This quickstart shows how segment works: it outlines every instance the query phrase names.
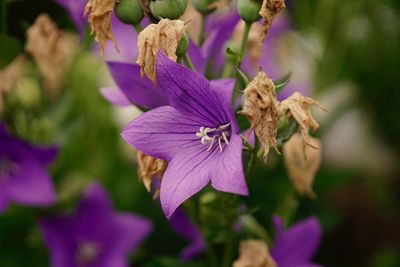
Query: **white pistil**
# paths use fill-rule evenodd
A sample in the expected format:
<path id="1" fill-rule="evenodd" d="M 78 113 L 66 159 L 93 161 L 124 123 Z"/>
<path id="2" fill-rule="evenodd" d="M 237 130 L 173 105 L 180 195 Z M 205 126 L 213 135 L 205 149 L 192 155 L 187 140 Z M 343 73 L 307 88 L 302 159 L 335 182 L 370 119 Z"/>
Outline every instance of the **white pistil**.
<path id="1" fill-rule="evenodd" d="M 224 141 L 229 146 L 229 142 L 228 138 L 230 134 L 229 128 L 231 124 L 232 123 L 229 123 L 216 128 L 200 127 L 199 132 L 196 132 L 196 136 L 200 138 L 200 140 L 201 144 L 205 144 L 210 143 L 209 147 L 208 147 L 207 151 L 211 150 L 213 146 L 215 141 L 218 140 L 218 146 L 221 153 L 223 149 L 222 145 L 222 141 Z M 210 137 L 209 134 L 214 134 Z"/>

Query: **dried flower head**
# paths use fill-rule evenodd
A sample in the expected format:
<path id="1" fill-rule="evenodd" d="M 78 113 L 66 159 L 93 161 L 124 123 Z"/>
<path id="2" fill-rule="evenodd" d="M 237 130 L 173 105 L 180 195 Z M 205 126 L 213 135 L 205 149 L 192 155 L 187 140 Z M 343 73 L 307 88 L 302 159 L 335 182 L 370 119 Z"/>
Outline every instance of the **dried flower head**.
<path id="1" fill-rule="evenodd" d="M 104 47 L 107 40 L 111 40 L 113 43 L 116 50 L 118 51 L 117 42 L 114 35 L 112 31 L 111 23 L 112 13 L 117 0 L 89 0 L 85 8 L 84 15 L 86 17 L 89 13 L 88 21 L 91 26 L 91 34 L 96 33 L 95 41 L 99 43 L 100 47 L 100 55 L 102 56 L 104 52 Z"/>
<path id="2" fill-rule="evenodd" d="M 308 134 L 309 128 L 315 131 L 319 128 L 319 124 L 317 122 L 313 117 L 309 109 L 310 105 L 316 105 L 323 110 L 325 110 L 318 101 L 316 101 L 311 98 L 303 96 L 300 92 L 296 92 L 286 99 L 282 101 L 280 106 L 281 112 L 289 118 L 293 117 L 297 122 L 300 126 L 301 134 L 305 143 L 309 146 L 315 148 L 312 143 Z"/>
<path id="3" fill-rule="evenodd" d="M 289 141 L 284 144 L 283 148 L 284 158 L 289 177 L 291 180 L 295 188 L 299 193 L 303 195 L 307 195 L 311 198 L 315 198 L 316 196 L 312 189 L 313 184 L 315 175 L 319 168 L 321 161 L 321 143 L 318 139 L 310 137 L 309 140 L 312 143 L 313 147 L 305 146 L 302 136 L 299 134 L 294 134 Z M 314 147 L 318 149 L 312 148 Z"/>
<path id="4" fill-rule="evenodd" d="M 240 113 L 244 115 L 249 119 L 251 126 L 260 142 L 264 150 L 264 159 L 266 162 L 269 151 L 269 146 L 272 146 L 279 155 L 280 153 L 277 147 L 277 142 L 276 138 L 281 114 L 279 107 L 279 103 L 276 97 L 275 85 L 271 79 L 262 71 L 260 71 L 244 90 L 244 105 Z"/>
<path id="5" fill-rule="evenodd" d="M 249 33 L 246 50 L 248 55 L 250 59 L 250 63 L 254 66 L 257 66 L 261 55 L 262 41 L 262 36 L 261 38 L 260 33 L 262 30 L 262 26 L 258 23 L 253 23 Z M 237 24 L 234 31 L 233 38 L 236 43 L 240 44 L 245 26 L 245 22 L 241 20 L 241 22 Z"/>
<path id="6" fill-rule="evenodd" d="M 141 66 L 141 73 L 142 77 L 146 74 L 155 85 L 156 82 L 155 64 L 157 55 L 160 49 L 171 59 L 177 61 L 176 50 L 181 39 L 184 33 L 184 22 L 180 20 L 161 19 L 157 24 L 151 24 L 144 29 L 138 36 L 138 41 L 139 55 L 136 63 Z"/>
<path id="7" fill-rule="evenodd" d="M 57 96 L 63 83 L 63 77 L 68 67 L 77 46 L 77 39 L 74 35 L 60 31 L 51 19 L 47 14 L 40 14 L 37 18 L 32 26 L 26 31 L 27 41 L 26 50 L 33 58 L 38 67 L 40 73 L 44 80 L 44 86 L 46 91 L 52 96 Z"/>
<path id="8" fill-rule="evenodd" d="M 263 0 L 262 6 L 260 11 L 259 13 L 263 18 L 264 20 L 262 30 L 262 41 L 265 41 L 264 40 L 268 34 L 270 28 L 274 19 L 285 7 L 285 5 L 284 0 Z"/>
<path id="9" fill-rule="evenodd" d="M 277 267 L 276 263 L 270 254 L 267 246 L 265 242 L 260 240 L 247 240 L 240 242 L 240 253 L 239 258 L 233 263 L 233 267 Z"/>
<path id="10" fill-rule="evenodd" d="M 11 91 L 15 86 L 17 82 L 25 73 L 27 64 L 26 59 L 24 56 L 19 56 L 16 58 L 9 64 L 0 70 L 0 82 L 1 80 L 0 87 L 0 112 L 2 111 L 3 107 L 3 97 L 11 92 Z"/>
<path id="11" fill-rule="evenodd" d="M 162 176 L 164 173 L 167 166 L 167 162 L 163 160 L 156 158 L 150 156 L 138 151 L 137 157 L 138 163 L 139 178 L 142 180 L 148 192 L 152 191 L 151 190 L 152 179 L 153 177 L 157 178 L 161 180 Z"/>

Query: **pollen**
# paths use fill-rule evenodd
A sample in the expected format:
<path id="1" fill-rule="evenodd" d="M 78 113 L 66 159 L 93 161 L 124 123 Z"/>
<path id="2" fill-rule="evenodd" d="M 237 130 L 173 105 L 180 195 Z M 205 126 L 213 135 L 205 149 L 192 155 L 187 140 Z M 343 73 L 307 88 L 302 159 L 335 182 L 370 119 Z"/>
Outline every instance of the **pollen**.
<path id="1" fill-rule="evenodd" d="M 197 133 L 196 131 L 196 136 L 200 138 L 200 141 L 202 145 L 207 144 L 209 145 L 207 151 L 210 151 L 213 147 L 214 143 L 218 143 L 218 146 L 221 153 L 223 149 L 222 143 L 229 145 L 230 129 L 231 123 L 230 123 L 219 126 L 218 128 L 200 127 L 199 131 Z"/>

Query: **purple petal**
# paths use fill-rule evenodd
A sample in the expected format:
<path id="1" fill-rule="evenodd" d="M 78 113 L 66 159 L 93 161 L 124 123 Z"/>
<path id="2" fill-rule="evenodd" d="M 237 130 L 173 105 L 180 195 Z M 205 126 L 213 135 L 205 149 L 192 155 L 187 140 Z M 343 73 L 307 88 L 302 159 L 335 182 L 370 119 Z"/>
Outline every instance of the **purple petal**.
<path id="1" fill-rule="evenodd" d="M 205 69 L 206 65 L 206 59 L 203 54 L 200 48 L 190 39 L 189 41 L 189 45 L 188 50 L 187 52 L 195 68 L 198 73 L 204 74 Z"/>
<path id="2" fill-rule="evenodd" d="M 132 104 L 125 95 L 120 89 L 111 88 L 107 87 L 108 88 L 101 88 L 100 91 L 101 95 L 112 104 L 116 106 L 127 107 L 127 106 L 131 106 Z"/>
<path id="3" fill-rule="evenodd" d="M 189 148 L 181 149 L 181 153 L 175 156 L 169 163 L 164 175 L 161 183 L 160 196 L 161 204 L 166 217 L 169 219 L 180 204 L 201 190 L 205 186 L 208 184 L 213 165 L 213 161 L 216 156 L 216 153 L 220 153 L 216 145 L 212 151 L 206 151 L 201 143 L 198 141 L 194 143 Z"/>
<path id="4" fill-rule="evenodd" d="M 225 150 L 221 153 L 218 153 L 214 156 L 218 159 L 214 161 L 214 165 L 213 172 L 211 177 L 212 185 L 216 190 L 243 195 L 248 195 L 248 191 L 243 171 L 242 154 L 242 139 L 237 135 L 235 134 L 231 136 L 229 145 L 225 146 Z"/>
<path id="5" fill-rule="evenodd" d="M 6 183 L 7 193 L 10 199 L 16 202 L 21 204 L 34 205 L 42 205 L 46 206 L 54 203 L 56 199 L 56 195 L 53 188 L 53 184 L 51 179 L 45 171 L 39 164 L 34 161 L 24 161 L 19 165 L 17 170 L 9 177 Z"/>
<path id="6" fill-rule="evenodd" d="M 239 131 L 239 127 L 236 121 L 235 115 L 234 115 L 232 107 L 232 97 L 235 84 L 235 80 L 233 79 L 219 79 L 217 80 L 211 80 L 210 83 L 210 88 L 216 95 L 223 108 L 228 114 L 230 118 L 230 120 L 232 124 L 232 128 L 234 133 L 238 133 Z"/>
<path id="7" fill-rule="evenodd" d="M 166 160 L 171 160 L 175 155 L 183 154 L 183 148 L 192 146 L 193 143 L 200 144 L 199 139 L 195 134 L 199 129 L 200 125 L 196 122 L 197 118 L 183 114 L 174 108 L 169 106 L 165 106 L 154 109 L 143 114 L 128 124 L 122 132 L 121 134 L 123 139 L 132 146 L 146 154 L 150 155 L 154 157 Z"/>
<path id="8" fill-rule="evenodd" d="M 200 231 L 196 225 L 191 221 L 182 209 L 178 208 L 173 215 L 169 221 L 171 226 L 174 230 L 176 232 L 183 238 L 192 242 L 182 250 L 180 254 L 180 259 L 183 261 L 189 261 L 193 258 L 197 256 L 205 251 L 205 242 L 203 237 Z"/>
<path id="9" fill-rule="evenodd" d="M 114 216 L 114 220 L 113 239 L 109 241 L 108 245 L 113 247 L 117 256 L 121 256 L 125 257 L 129 255 L 130 252 L 135 250 L 145 239 L 149 235 L 153 228 L 152 223 L 148 220 L 142 217 L 136 215 L 128 214 L 119 214 Z"/>
<path id="10" fill-rule="evenodd" d="M 58 154 L 58 150 L 59 150 L 57 146 L 47 147 L 31 146 L 30 151 L 30 152 L 35 160 L 39 161 L 39 163 L 44 165 L 48 165 L 53 162 L 56 158 Z"/>
<path id="11" fill-rule="evenodd" d="M 157 83 L 167 98 L 170 105 L 187 114 L 198 117 L 198 121 L 203 121 L 202 126 L 211 128 L 218 127 L 227 123 L 230 121 L 226 112 L 222 107 L 215 94 L 210 89 L 210 82 L 201 75 L 182 66 L 169 59 L 161 50 L 158 54 L 156 71 L 157 73 Z"/>
<path id="12" fill-rule="evenodd" d="M 45 242 L 50 252 L 50 258 L 51 266 L 56 267 L 68 267 L 75 266 L 74 258 L 74 254 L 75 250 L 73 237 L 71 231 L 71 224 L 70 219 L 62 217 L 46 219 L 41 219 L 39 222 L 40 229 Z"/>
<path id="13" fill-rule="evenodd" d="M 153 86 L 150 80 L 146 77 L 141 78 L 140 73 L 140 66 L 135 64 L 122 63 L 116 62 L 108 62 L 108 66 L 111 74 L 118 86 L 125 95 L 128 100 L 133 104 L 139 106 L 152 109 L 157 107 L 167 105 L 168 102 L 159 89 Z"/>
<path id="14" fill-rule="evenodd" d="M 277 232 L 276 239 L 272 248 L 271 254 L 278 264 L 283 267 L 302 266 L 299 264 L 304 264 L 308 263 L 318 248 L 321 239 L 322 231 L 318 219 L 315 217 L 310 217 L 294 225 L 284 232 L 280 219 L 275 217 L 274 220 Z"/>

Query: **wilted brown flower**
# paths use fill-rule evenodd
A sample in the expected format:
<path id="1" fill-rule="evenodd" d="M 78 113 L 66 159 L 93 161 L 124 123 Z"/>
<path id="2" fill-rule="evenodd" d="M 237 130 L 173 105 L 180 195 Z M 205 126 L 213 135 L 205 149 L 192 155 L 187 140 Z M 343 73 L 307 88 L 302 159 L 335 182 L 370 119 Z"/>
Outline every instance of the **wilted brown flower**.
<path id="1" fill-rule="evenodd" d="M 300 126 L 301 134 L 305 143 L 310 146 L 315 148 L 310 140 L 308 133 L 310 127 L 314 131 L 318 129 L 319 125 L 312 115 L 309 109 L 310 105 L 316 105 L 323 110 L 325 110 L 318 101 L 316 101 L 311 98 L 303 96 L 300 92 L 295 92 L 289 97 L 281 102 L 280 108 L 282 113 L 283 114 L 289 117 L 293 117 L 297 122 Z"/>
<path id="2" fill-rule="evenodd" d="M 25 74 L 26 70 L 27 62 L 25 57 L 23 56 L 19 56 L 16 58 L 9 64 L 0 70 L 0 112 L 2 111 L 3 107 L 3 97 L 11 92 L 11 91 L 15 86 L 17 81 Z"/>
<path id="3" fill-rule="evenodd" d="M 233 263 L 233 267 L 277 267 L 277 265 L 273 259 L 270 254 L 267 246 L 265 242 L 260 240 L 248 240 L 240 242 L 240 253 L 239 258 Z"/>
<path id="4" fill-rule="evenodd" d="M 155 68 L 156 64 L 156 58 L 159 50 L 161 50 L 171 59 L 177 61 L 176 50 L 181 39 L 184 33 L 184 22 L 180 20 L 161 19 L 157 24 L 151 24 L 141 31 L 138 37 L 138 41 L 139 55 L 136 63 L 141 66 L 141 72 L 142 78 L 145 73 L 154 84 L 156 83 L 156 72 Z"/>
<path id="5" fill-rule="evenodd" d="M 261 38 L 260 33 L 262 30 L 262 26 L 258 23 L 253 23 L 250 30 L 248 38 L 246 51 L 249 56 L 250 60 L 250 62 L 253 66 L 257 66 L 261 54 L 262 36 Z M 240 21 L 242 22 L 238 23 L 234 30 L 233 37 L 234 41 L 238 44 L 241 42 L 245 25 L 245 21 Z"/>
<path id="6" fill-rule="evenodd" d="M 262 6 L 260 11 L 259 13 L 263 18 L 264 20 L 262 30 L 262 42 L 263 42 L 267 35 L 274 19 L 285 7 L 285 5 L 284 0 L 263 0 Z"/>
<path id="7" fill-rule="evenodd" d="M 251 125 L 251 129 L 254 129 L 255 133 L 261 144 L 264 150 L 264 159 L 266 162 L 269 151 L 269 146 L 272 146 L 279 155 L 280 153 L 277 147 L 277 142 L 276 138 L 281 114 L 279 107 L 279 103 L 276 97 L 275 85 L 271 79 L 261 70 L 250 83 L 244 91 L 244 105 L 240 113 L 246 116 L 249 120 Z"/>
<path id="8" fill-rule="evenodd" d="M 137 157 L 138 163 L 138 167 L 139 177 L 143 182 L 148 192 L 152 191 L 151 190 L 152 178 L 153 177 L 160 179 L 161 179 L 164 173 L 167 166 L 167 162 L 163 160 L 156 158 L 150 156 L 138 151 Z"/>
<path id="9" fill-rule="evenodd" d="M 53 96 L 58 95 L 63 82 L 63 77 L 75 51 L 77 46 L 77 39 L 74 35 L 60 31 L 51 19 L 47 14 L 41 14 L 36 19 L 33 25 L 26 31 L 27 41 L 26 50 L 33 58 L 38 67 L 38 69 L 43 78 L 45 90 Z"/>
<path id="10" fill-rule="evenodd" d="M 289 141 L 285 143 L 283 147 L 283 151 L 286 168 L 288 172 L 288 175 L 292 182 L 295 188 L 299 193 L 303 195 L 307 195 L 311 198 L 315 198 L 316 194 L 314 193 L 312 188 L 314 180 L 315 175 L 319 168 L 321 161 L 321 143 L 318 139 L 310 137 L 308 141 L 312 142 L 313 147 L 305 146 L 302 136 L 299 134 L 294 134 Z M 318 149 L 312 148 L 314 147 Z"/>
<path id="11" fill-rule="evenodd" d="M 111 40 L 113 43 L 116 50 L 118 51 L 117 41 L 116 40 L 113 32 L 112 31 L 111 20 L 114 7 L 118 0 L 89 0 L 85 8 L 84 15 L 86 17 L 89 13 L 88 21 L 91 26 L 91 34 L 96 33 L 95 41 L 99 43 L 100 47 L 100 55 L 102 56 L 104 52 L 104 47 L 107 40 Z"/>

